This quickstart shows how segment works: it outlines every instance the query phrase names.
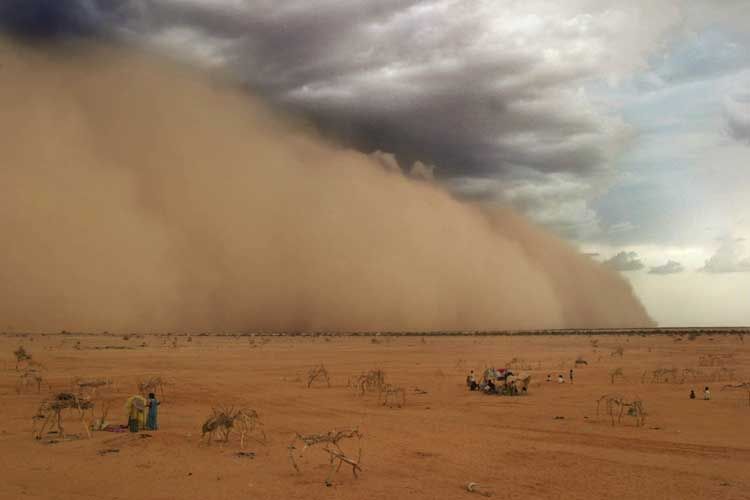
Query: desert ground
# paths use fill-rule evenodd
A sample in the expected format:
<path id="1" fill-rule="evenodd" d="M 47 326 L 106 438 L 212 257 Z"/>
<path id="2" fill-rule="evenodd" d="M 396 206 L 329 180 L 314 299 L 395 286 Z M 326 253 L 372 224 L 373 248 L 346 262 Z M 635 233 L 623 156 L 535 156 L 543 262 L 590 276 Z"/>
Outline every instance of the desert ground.
<path id="1" fill-rule="evenodd" d="M 286 336 L 48 335 L 0 335 L 0 499 L 291 499 L 469 499 L 483 497 L 465 489 L 473 481 L 497 498 L 614 498 L 729 499 L 750 498 L 750 408 L 748 390 L 721 388 L 750 380 L 750 339 L 737 335 L 692 335 L 378 336 L 290 337 Z M 47 433 L 34 440 L 32 419 L 41 401 L 53 392 L 70 391 L 76 377 L 110 379 L 93 397 L 95 415 L 109 403 L 108 423 L 126 424 L 125 399 L 137 392 L 137 381 L 156 375 L 166 380 L 160 411 L 160 430 L 135 434 L 95 431 L 89 440 L 74 412 L 63 413 L 66 437 Z M 288 447 L 295 436 L 355 427 L 362 433 L 361 471 L 355 479 L 347 463 L 325 484 L 330 469 L 328 455 L 318 446 L 306 450 L 297 473 L 290 463 Z M 246 443 L 244 457 L 236 431 L 225 444 L 201 438 L 201 424 L 218 406 L 252 408 L 258 412 L 267 439 L 264 445 L 256 431 Z M 480 373 L 487 367 L 509 367 L 532 378 L 527 396 L 495 396 L 467 391 L 465 380 L 470 368 Z M 372 369 L 384 369 L 386 381 L 406 390 L 405 406 L 383 405 L 374 391 L 359 396 L 351 386 L 358 375 Z M 596 410 L 596 399 L 610 392 L 642 401 L 647 414 L 642 427 L 626 412 L 619 424 Z M 21 345 L 41 366 L 42 385 L 18 386 L 26 361 L 17 370 L 14 352 Z M 308 370 L 323 363 L 330 376 L 330 387 L 322 380 L 307 387 Z M 713 399 L 703 401 L 703 387 L 709 385 Z M 341 448 L 354 457 L 353 439 Z M 673 374 L 652 373 L 661 368 L 676 369 Z M 697 400 L 688 399 L 691 387 L 696 389 Z M 557 374 L 565 374 L 565 384 L 556 383 Z M 574 368 L 574 384 L 567 379 L 570 368 Z M 619 367 L 624 377 L 610 377 Z M 589 363 L 575 365 L 577 357 Z"/>

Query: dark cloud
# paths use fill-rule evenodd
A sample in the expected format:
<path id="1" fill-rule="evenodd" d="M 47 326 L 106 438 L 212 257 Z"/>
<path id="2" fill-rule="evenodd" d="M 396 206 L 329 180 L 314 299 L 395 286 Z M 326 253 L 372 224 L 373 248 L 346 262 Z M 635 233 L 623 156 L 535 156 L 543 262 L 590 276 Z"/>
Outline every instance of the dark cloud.
<path id="1" fill-rule="evenodd" d="M 78 0 L 3 0 L 0 4 L 0 29 L 25 38 L 52 38 L 75 35 L 80 36 L 87 36 L 95 34 L 100 30 L 103 20 L 96 2 L 86 2 Z"/>
<path id="2" fill-rule="evenodd" d="M 727 99 L 725 106 L 725 112 L 727 128 L 730 136 L 737 140 L 750 146 L 750 87 L 746 92 L 737 94 Z"/>
<path id="3" fill-rule="evenodd" d="M 643 269 L 645 267 L 643 263 L 636 252 L 630 252 L 622 251 L 604 262 L 605 265 L 617 271 L 635 271 Z"/>
<path id="4" fill-rule="evenodd" d="M 676 261 L 670 260 L 664 264 L 659 266 L 651 267 L 648 274 L 664 275 L 680 273 L 684 271 L 684 266 L 680 263 Z"/>
<path id="5" fill-rule="evenodd" d="M 216 57 L 252 89 L 278 103 L 308 115 L 325 132 L 363 151 L 384 150 L 395 154 L 403 168 L 419 161 L 436 165 L 437 177 L 476 176 L 489 178 L 506 175 L 519 166 L 542 173 L 567 172 L 583 176 L 606 167 L 609 146 L 621 138 L 584 99 L 577 99 L 569 85 L 598 71 L 595 65 L 583 58 L 568 58 L 547 64 L 548 50 L 574 43 L 580 33 L 566 33 L 555 23 L 545 35 L 541 26 L 528 33 L 499 30 L 493 17 L 439 1 L 393 0 L 378 1 L 250 2 L 139 0 L 102 1 L 12 1 L 8 10 L 15 32 L 82 33 L 101 28 L 138 41 L 177 45 L 196 56 Z M 552 41 L 553 28 L 560 30 Z M 526 36 L 540 34 L 521 43 Z"/>
<path id="6" fill-rule="evenodd" d="M 227 69 L 252 91 L 295 113 L 303 114 L 326 135 L 366 153 L 381 151 L 392 154 L 399 167 L 407 173 L 416 162 L 435 166 L 433 175 L 460 196 L 483 201 L 507 201 L 564 236 L 580 237 L 600 231 L 598 209 L 590 204 L 613 180 L 614 158 L 628 145 L 633 133 L 614 110 L 593 99 L 588 84 L 643 68 L 647 57 L 679 20 L 682 7 L 675 1 L 663 6 L 640 0 L 625 9 L 618 0 L 591 2 L 544 2 L 479 3 L 436 0 L 286 0 L 56 0 L 0 0 L 2 26 L 16 34 L 43 36 L 103 34 L 174 52 L 209 66 Z M 690 55 L 698 49 L 685 48 L 685 56 L 657 76 L 670 82 L 700 69 L 691 66 Z M 711 37 L 701 49 L 701 63 L 712 60 L 714 46 L 725 40 Z M 736 62 L 735 51 L 723 55 L 721 70 Z M 742 122 L 728 122 L 733 135 L 742 136 Z M 606 239 L 631 237 L 632 231 Z"/>

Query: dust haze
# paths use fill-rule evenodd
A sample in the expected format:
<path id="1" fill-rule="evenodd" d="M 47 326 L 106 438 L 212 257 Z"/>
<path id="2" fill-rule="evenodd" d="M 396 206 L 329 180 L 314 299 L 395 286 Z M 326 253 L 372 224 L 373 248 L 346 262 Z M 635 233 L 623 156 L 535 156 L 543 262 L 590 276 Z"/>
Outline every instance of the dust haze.
<path id="1" fill-rule="evenodd" d="M 651 320 L 623 279 L 509 210 L 493 211 L 459 201 L 428 180 L 414 179 L 384 165 L 386 155 L 370 156 L 341 147 L 317 135 L 300 121 L 281 115 L 227 80 L 129 49 L 86 45 L 62 48 L 22 46 L 4 39 L 0 47 L 0 331 L 296 331 L 457 330 L 569 327 L 650 326 Z"/>

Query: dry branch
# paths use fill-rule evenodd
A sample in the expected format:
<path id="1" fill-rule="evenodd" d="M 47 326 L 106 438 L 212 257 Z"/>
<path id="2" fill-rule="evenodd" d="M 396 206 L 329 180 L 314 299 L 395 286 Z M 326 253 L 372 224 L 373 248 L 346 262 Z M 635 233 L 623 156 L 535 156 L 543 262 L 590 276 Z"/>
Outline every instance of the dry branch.
<path id="1" fill-rule="evenodd" d="M 218 441 L 228 443 L 232 430 L 237 429 L 240 433 L 240 447 L 244 448 L 246 438 L 250 437 L 262 444 L 265 444 L 267 439 L 258 414 L 254 409 L 240 409 L 221 407 L 218 409 L 212 409 L 212 413 L 204 422 L 202 426 L 202 433 L 201 440 L 208 434 L 208 444 L 210 445 L 215 435 L 219 437 Z"/>
<path id="2" fill-rule="evenodd" d="M 612 426 L 615 426 L 615 417 L 617 417 L 617 423 L 621 423 L 622 416 L 626 414 L 635 418 L 636 426 L 641 427 L 645 422 L 646 413 L 642 401 L 637 399 L 631 400 L 626 400 L 622 395 L 616 394 L 606 394 L 597 399 L 597 408 L 596 413 L 598 418 L 600 411 L 600 406 L 604 402 L 607 413 L 610 417 Z"/>
<path id="3" fill-rule="evenodd" d="M 87 399 L 81 398 L 73 393 L 59 393 L 50 399 L 43 400 L 32 420 L 34 421 L 34 437 L 40 440 L 47 425 L 56 425 L 60 436 L 64 437 L 65 433 L 62 423 L 62 412 L 67 409 L 76 410 L 85 432 L 88 437 L 91 438 L 88 421 L 86 421 L 85 414 L 86 410 L 93 409 L 94 403 Z M 36 430 L 36 426 L 39 421 L 43 421 L 40 429 Z"/>
<path id="4" fill-rule="evenodd" d="M 313 382 L 317 380 L 324 380 L 329 388 L 330 386 L 330 380 L 328 372 L 323 364 L 313 368 L 308 371 L 308 376 L 307 387 L 310 388 Z"/>
<path id="5" fill-rule="evenodd" d="M 356 427 L 351 429 L 333 430 L 324 434 L 302 434 L 296 433 L 293 441 L 288 447 L 288 452 L 290 461 L 295 471 L 300 472 L 300 468 L 295 455 L 298 440 L 304 444 L 297 458 L 301 458 L 306 450 L 311 447 L 321 445 L 322 450 L 328 454 L 331 467 L 329 474 L 325 481 L 326 485 L 330 487 L 333 474 L 339 470 L 344 463 L 352 466 L 352 471 L 355 478 L 357 477 L 357 472 L 362 470 L 361 465 L 361 461 L 362 449 L 361 445 L 362 435 Z M 356 439 L 357 441 L 357 453 L 355 458 L 346 455 L 341 446 L 342 441 Z"/>

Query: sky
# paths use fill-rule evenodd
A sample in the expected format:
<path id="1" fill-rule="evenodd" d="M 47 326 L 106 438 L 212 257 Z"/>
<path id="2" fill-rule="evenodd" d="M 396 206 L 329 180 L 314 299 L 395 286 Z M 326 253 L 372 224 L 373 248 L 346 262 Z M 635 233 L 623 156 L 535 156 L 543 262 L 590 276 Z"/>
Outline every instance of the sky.
<path id="1" fill-rule="evenodd" d="M 163 52 L 216 71 L 229 72 L 251 92 L 312 121 L 323 133 L 357 150 L 393 155 L 402 167 L 434 179 L 460 198 L 513 207 L 626 277 L 660 326 L 750 325 L 750 24 L 750 3 L 745 0 L 563 0 L 559 1 L 517 0 L 287 0 L 9 0 L 0 4 L 1 27 L 21 36 L 54 37 L 61 35 L 114 38 Z"/>

